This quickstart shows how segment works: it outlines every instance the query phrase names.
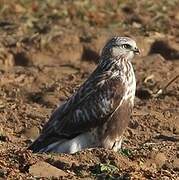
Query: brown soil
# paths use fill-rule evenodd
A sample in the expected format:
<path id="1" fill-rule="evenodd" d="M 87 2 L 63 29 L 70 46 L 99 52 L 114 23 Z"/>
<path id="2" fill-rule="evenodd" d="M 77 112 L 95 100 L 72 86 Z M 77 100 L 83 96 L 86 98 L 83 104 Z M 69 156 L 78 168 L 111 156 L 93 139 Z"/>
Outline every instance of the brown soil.
<path id="1" fill-rule="evenodd" d="M 154 95 L 159 89 L 164 87 L 170 80 L 179 74 L 179 3 L 175 0 L 167 1 L 163 0 L 159 1 L 149 0 L 139 1 L 102 1 L 96 0 L 89 1 L 85 0 L 69 1 L 46 0 L 42 1 L 18 1 L 14 0 L 7 2 L 0 0 L 0 119 L 0 179 L 36 179 L 40 177 L 44 179 L 69 179 L 177 179 L 179 175 L 179 78 L 174 81 L 162 94 L 156 97 Z M 137 80 L 137 88 L 134 111 L 131 122 L 126 132 L 121 152 L 116 153 L 112 151 L 98 148 L 77 153 L 73 155 L 61 154 L 33 154 L 26 149 L 33 139 L 37 137 L 44 124 L 48 119 L 55 107 L 65 101 L 91 73 L 97 64 L 100 50 L 107 39 L 114 34 L 130 36 L 134 38 L 142 51 L 142 55 L 133 61 Z"/>

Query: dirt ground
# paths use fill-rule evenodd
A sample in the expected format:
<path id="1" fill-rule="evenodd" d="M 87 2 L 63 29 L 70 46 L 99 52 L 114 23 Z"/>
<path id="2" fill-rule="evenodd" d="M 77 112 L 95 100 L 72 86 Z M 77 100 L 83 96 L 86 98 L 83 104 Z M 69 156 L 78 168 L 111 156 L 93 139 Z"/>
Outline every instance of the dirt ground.
<path id="1" fill-rule="evenodd" d="M 179 75 L 179 0 L 163 0 L 144 0 L 138 1 L 129 0 L 125 1 L 121 0 L 77 0 L 73 1 L 57 0 L 32 0 L 0 0 L 0 179 L 163 179 L 167 180 L 179 179 L 179 77 L 168 86 L 164 88 L 171 79 Z M 137 80 L 137 89 L 135 101 L 135 106 L 129 127 L 126 131 L 121 151 L 117 153 L 112 151 L 98 148 L 84 151 L 72 155 L 64 154 L 33 154 L 25 148 L 39 135 L 40 131 L 54 109 L 68 98 L 90 74 L 97 65 L 100 50 L 108 38 L 114 35 L 129 36 L 135 39 L 142 52 L 133 62 Z M 156 96 L 156 92 L 164 87 L 163 94 Z"/>

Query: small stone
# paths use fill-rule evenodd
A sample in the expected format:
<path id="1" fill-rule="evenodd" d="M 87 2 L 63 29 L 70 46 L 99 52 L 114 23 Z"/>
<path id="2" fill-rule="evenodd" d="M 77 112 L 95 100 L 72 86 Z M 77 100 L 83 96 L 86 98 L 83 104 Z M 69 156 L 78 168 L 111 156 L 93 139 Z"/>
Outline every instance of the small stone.
<path id="1" fill-rule="evenodd" d="M 177 14 L 176 12 L 175 19 L 178 20 L 179 20 L 179 11 Z"/>
<path id="2" fill-rule="evenodd" d="M 38 128 L 35 126 L 28 129 L 25 129 L 23 135 L 27 138 L 31 140 L 35 140 L 39 135 L 39 133 L 40 133 Z"/>
<path id="3" fill-rule="evenodd" d="M 179 171 L 179 158 L 178 158 L 174 160 L 172 164 L 173 164 L 173 168 L 174 170 Z"/>
<path id="4" fill-rule="evenodd" d="M 135 28 L 141 28 L 142 26 L 140 23 L 134 22 L 133 21 L 132 26 Z"/>
<path id="5" fill-rule="evenodd" d="M 157 168 L 161 168 L 165 163 L 167 159 L 164 153 L 157 153 L 155 157 L 154 155 L 154 159 L 153 159 L 157 167 Z"/>
<path id="6" fill-rule="evenodd" d="M 29 168 L 29 173 L 32 175 L 37 177 L 52 178 L 52 177 L 57 178 L 64 176 L 67 176 L 67 172 L 66 174 L 64 171 L 53 166 L 48 163 L 44 162 L 40 161 L 42 162 L 39 162 L 33 165 Z"/>
<path id="7" fill-rule="evenodd" d="M 176 134 L 179 134 L 179 125 L 178 121 L 179 119 L 175 119 L 177 120 L 174 122 L 173 132 Z"/>

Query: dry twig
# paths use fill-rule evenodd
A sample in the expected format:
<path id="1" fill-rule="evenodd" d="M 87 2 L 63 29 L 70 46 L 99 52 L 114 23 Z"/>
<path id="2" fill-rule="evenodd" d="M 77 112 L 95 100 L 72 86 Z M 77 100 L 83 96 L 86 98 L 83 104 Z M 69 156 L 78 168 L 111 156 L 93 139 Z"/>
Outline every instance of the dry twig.
<path id="1" fill-rule="evenodd" d="M 175 80 L 179 78 L 179 74 L 176 76 L 167 83 L 164 87 L 160 89 L 155 93 L 153 93 L 153 97 L 157 97 L 161 95 L 165 90 L 166 92 L 166 90 Z"/>

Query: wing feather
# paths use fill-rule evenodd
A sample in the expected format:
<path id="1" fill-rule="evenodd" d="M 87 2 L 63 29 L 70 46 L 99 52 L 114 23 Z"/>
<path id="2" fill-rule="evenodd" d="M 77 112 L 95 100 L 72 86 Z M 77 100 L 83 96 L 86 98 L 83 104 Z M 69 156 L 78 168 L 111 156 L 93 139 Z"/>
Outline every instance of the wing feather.
<path id="1" fill-rule="evenodd" d="M 123 87 L 122 82 L 118 79 L 112 78 L 110 72 L 104 72 L 100 69 L 97 68 L 91 76 L 67 102 L 55 110 L 50 119 L 43 128 L 41 136 L 38 138 L 34 144 L 38 144 L 39 141 L 42 147 L 42 142 L 47 140 L 46 139 L 55 135 L 56 135 L 68 138 L 74 137 L 76 135 L 83 132 L 87 131 L 104 123 L 115 110 L 120 103 L 123 96 L 125 90 Z"/>

